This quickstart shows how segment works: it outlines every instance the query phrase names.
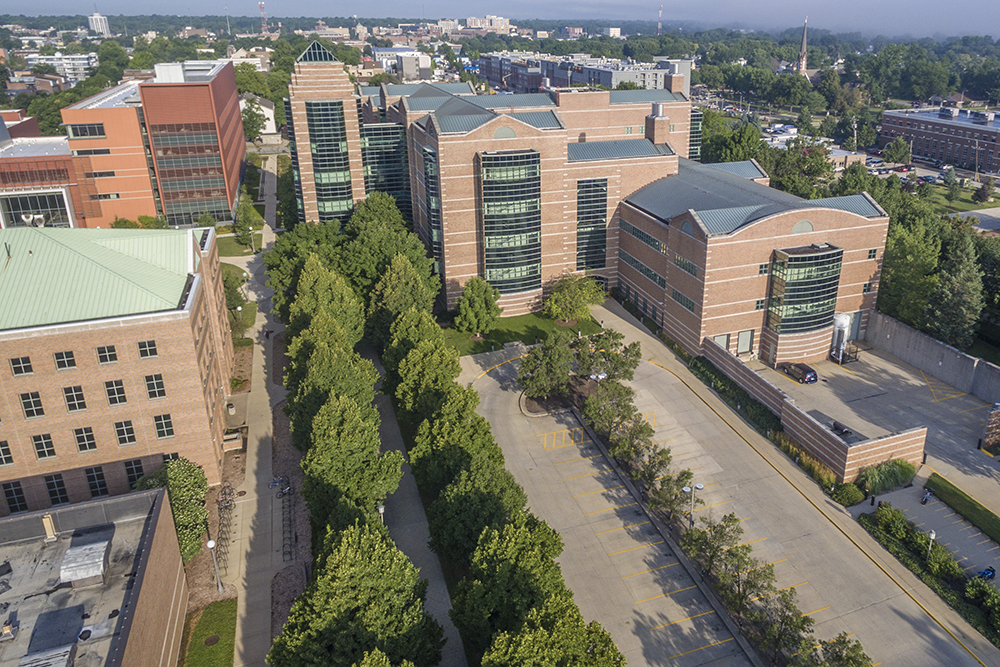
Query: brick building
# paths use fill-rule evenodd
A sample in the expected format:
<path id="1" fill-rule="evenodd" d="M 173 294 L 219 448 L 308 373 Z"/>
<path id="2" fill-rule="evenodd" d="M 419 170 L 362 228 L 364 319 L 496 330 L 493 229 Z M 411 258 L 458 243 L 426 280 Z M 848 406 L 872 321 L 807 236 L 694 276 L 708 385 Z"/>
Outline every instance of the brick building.
<path id="1" fill-rule="evenodd" d="M 11 622 L 10 635 L 0 640 L 0 666 L 103 665 L 107 667 L 173 667 L 178 661 L 188 600 L 188 589 L 167 495 L 163 488 L 111 498 L 100 498 L 77 505 L 15 515 L 0 520 L 0 581 L 3 585 L 3 623 Z"/>
<path id="2" fill-rule="evenodd" d="M 166 457 L 181 456 L 202 466 L 210 484 L 220 483 L 225 405 L 233 358 L 214 230 L 81 230 L 26 227 L 4 231 L 4 279 L 0 284 L 0 360 L 0 479 L 5 501 L 0 506 L 0 515 L 126 492 L 139 476 L 157 470 Z"/>
<path id="3" fill-rule="evenodd" d="M 884 112 L 880 135 L 880 144 L 883 148 L 896 138 L 901 137 L 910 144 L 912 156 L 971 169 L 978 168 L 979 172 L 1000 173 L 1000 122 L 993 111 L 973 111 L 951 107 L 942 107 L 934 110 L 894 110 Z"/>

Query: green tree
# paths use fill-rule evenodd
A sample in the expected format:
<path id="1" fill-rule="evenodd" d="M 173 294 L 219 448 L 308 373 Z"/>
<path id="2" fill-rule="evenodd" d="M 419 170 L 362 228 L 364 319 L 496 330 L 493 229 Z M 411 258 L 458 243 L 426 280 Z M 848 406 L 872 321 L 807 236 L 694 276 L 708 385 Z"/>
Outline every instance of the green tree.
<path id="1" fill-rule="evenodd" d="M 395 394 L 400 406 L 406 415 L 415 423 L 436 413 L 443 404 L 449 393 L 456 388 L 454 382 L 461 370 L 456 349 L 439 340 L 420 341 L 399 364 L 398 371 L 400 380 Z"/>
<path id="2" fill-rule="evenodd" d="M 216 221 L 214 217 L 205 210 L 199 217 L 195 227 L 215 227 Z"/>
<path id="3" fill-rule="evenodd" d="M 257 69 L 252 63 L 245 62 L 237 64 L 234 68 L 234 72 L 236 81 L 237 89 L 240 94 L 250 93 L 259 97 L 265 98 L 269 98 L 271 93 L 264 74 Z"/>
<path id="4" fill-rule="evenodd" d="M 96 73 L 101 74 L 105 76 L 112 81 L 119 81 L 122 77 L 125 68 L 128 64 L 129 60 L 129 56 L 121 45 L 117 42 L 113 40 L 104 40 L 98 49 L 98 54 L 99 65 Z"/>
<path id="5" fill-rule="evenodd" d="M 568 595 L 559 566 L 554 560 L 562 552 L 563 544 L 560 535 L 544 522 L 528 512 L 519 512 L 504 527 L 485 529 L 473 554 L 468 576 L 458 584 L 450 616 L 462 636 L 467 649 L 481 655 L 488 649 L 493 636 L 502 632 L 514 633 L 520 630 L 532 609 L 540 606 L 552 595 Z"/>
<path id="6" fill-rule="evenodd" d="M 774 591 L 773 582 L 775 581 L 774 566 L 753 558 L 751 545 L 738 545 L 725 551 L 720 558 L 722 566 L 718 571 L 717 576 L 723 597 L 728 607 L 738 615 L 746 615 L 752 601 Z"/>
<path id="7" fill-rule="evenodd" d="M 602 304 L 606 297 L 603 287 L 597 281 L 592 278 L 576 274 L 566 274 L 554 283 L 550 294 L 544 304 L 544 314 L 557 320 L 565 322 L 570 322 L 587 318 L 590 312 L 590 306 Z"/>
<path id="8" fill-rule="evenodd" d="M 948 187 L 955 186 L 959 185 L 959 181 L 956 172 L 954 168 L 949 167 L 944 169 L 944 173 L 943 184 Z"/>
<path id="9" fill-rule="evenodd" d="M 227 309 L 231 311 L 246 304 L 247 300 L 244 294 L 244 286 L 245 282 L 240 275 L 230 272 L 222 272 L 222 278 Z"/>
<path id="10" fill-rule="evenodd" d="M 683 488 L 690 487 L 693 479 L 693 473 L 686 469 L 673 474 L 666 474 L 656 481 L 655 486 L 650 487 L 648 493 L 650 507 L 657 511 L 665 512 L 671 520 L 674 515 L 683 511 L 686 507 L 690 507 L 691 499 L 689 493 L 684 493 Z M 698 506 L 705 504 L 702 499 L 695 495 L 694 504 Z"/>
<path id="11" fill-rule="evenodd" d="M 995 195 L 995 185 L 993 179 L 988 177 L 977 190 L 973 193 L 972 197 L 973 201 L 982 204 L 986 203 Z"/>
<path id="12" fill-rule="evenodd" d="M 641 90 L 645 88 L 632 81 L 621 81 L 616 85 L 615 90 Z"/>
<path id="13" fill-rule="evenodd" d="M 803 107 L 798 115 L 794 126 L 799 130 L 800 133 L 807 134 L 813 134 L 815 128 L 814 128 L 812 120 L 812 115 L 807 107 Z"/>
<path id="14" fill-rule="evenodd" d="M 605 329 L 599 333 L 579 339 L 576 343 L 577 374 L 583 376 L 606 373 L 606 379 L 614 381 L 631 380 L 641 360 L 641 347 L 639 341 L 624 345 L 624 335 L 612 329 Z"/>
<path id="15" fill-rule="evenodd" d="M 929 234 L 921 222 L 908 229 L 898 222 L 890 226 L 883 263 L 883 268 L 878 298 L 879 310 L 911 326 L 919 326 L 927 304 L 938 283 L 937 267 L 940 250 L 940 241 Z"/>
<path id="16" fill-rule="evenodd" d="M 444 631 L 425 610 L 427 583 L 406 556 L 399 550 L 380 526 L 356 525 L 345 530 L 328 532 L 312 581 L 294 603 L 281 633 L 275 640 L 267 657 L 268 664 L 274 667 L 325 667 L 329 665 L 348 665 L 362 660 L 366 650 L 379 649 L 392 664 L 408 660 L 418 667 L 432 667 L 440 662 Z"/>
<path id="17" fill-rule="evenodd" d="M 771 665 L 777 665 L 780 657 L 786 653 L 790 654 L 797 650 L 807 638 L 811 638 L 811 629 L 814 623 L 813 618 L 803 615 L 797 605 L 795 588 L 787 588 L 761 599 L 757 609 L 751 613 L 751 622 L 755 627 L 759 650 L 769 654 Z"/>
<path id="18" fill-rule="evenodd" d="M 396 317 L 389 330 L 388 341 L 381 358 L 385 373 L 382 379 L 382 394 L 394 394 L 399 381 L 398 365 L 421 340 L 444 340 L 443 332 L 427 309 L 412 307 Z"/>
<path id="19" fill-rule="evenodd" d="M 390 494 L 395 491 L 402 477 L 403 455 L 397 451 L 390 451 L 380 454 L 379 421 L 377 414 L 370 410 L 362 410 L 353 399 L 331 395 L 327 403 L 320 409 L 313 422 L 311 444 L 301 464 L 304 473 L 303 492 L 315 527 L 327 525 L 329 515 L 345 497 L 362 509 L 372 511 Z"/>
<path id="20" fill-rule="evenodd" d="M 418 429 L 413 447 L 409 453 L 413 474 L 423 493 L 431 498 L 437 498 L 441 491 L 454 480 L 475 461 L 496 467 L 502 467 L 504 463 L 503 453 L 493 438 L 489 422 L 476 411 L 479 401 L 479 392 L 467 387 L 457 387 L 447 394 L 445 401 L 433 418 L 423 421 Z"/>
<path id="21" fill-rule="evenodd" d="M 586 624 L 577 606 L 569 595 L 552 595 L 542 605 L 531 609 L 521 629 L 515 633 L 503 632 L 496 636 L 482 660 L 482 667 L 547 667 L 551 665 L 570 667 L 604 667 L 625 666 L 625 660 L 608 632 L 596 621 Z"/>
<path id="22" fill-rule="evenodd" d="M 394 664 L 389 659 L 386 655 L 377 649 L 365 654 L 364 658 L 359 662 L 354 664 L 352 667 L 414 667 L 413 663 L 407 660 Z"/>
<path id="23" fill-rule="evenodd" d="M 244 107 L 241 111 L 242 123 L 244 133 L 246 140 L 253 141 L 259 140 L 266 122 L 266 118 L 256 98 L 249 98 L 244 103 Z"/>
<path id="24" fill-rule="evenodd" d="M 367 323 L 368 340 L 381 351 L 389 341 L 391 324 L 403 313 L 411 309 L 430 311 L 435 295 L 428 287 L 422 276 L 405 254 L 397 254 L 371 293 L 370 305 Z"/>
<path id="25" fill-rule="evenodd" d="M 139 215 L 138 220 L 139 226 L 143 229 L 168 229 L 169 225 L 164 217 L 157 216 Z"/>
<path id="26" fill-rule="evenodd" d="M 257 212 L 253 205 L 253 202 L 244 185 L 242 188 L 234 214 L 233 227 L 234 235 L 237 242 L 246 247 L 250 247 L 252 243 L 251 227 L 257 230 L 261 229 L 263 225 L 263 220 Z"/>
<path id="27" fill-rule="evenodd" d="M 945 197 L 948 202 L 953 202 L 961 198 L 962 190 L 961 186 L 957 182 L 946 185 L 946 190 Z"/>
<path id="28" fill-rule="evenodd" d="M 361 340 L 364 331 L 365 317 L 363 304 L 345 280 L 335 272 L 325 266 L 314 252 L 309 254 L 297 285 L 298 289 L 289 310 L 289 316 L 286 339 L 296 336 L 309 326 L 317 313 L 322 309 L 335 319 L 344 332 L 346 344 L 352 348 Z"/>
<path id="29" fill-rule="evenodd" d="M 721 521 L 715 522 L 705 519 L 701 519 L 701 527 L 695 527 L 686 532 L 682 540 L 682 545 L 686 552 L 701 564 L 706 573 L 713 576 L 717 573 L 722 560 L 722 555 L 737 545 L 743 533 L 740 520 L 735 514 L 731 513 L 724 516 Z"/>
<path id="30" fill-rule="evenodd" d="M 883 156 L 886 162 L 898 164 L 905 164 L 910 162 L 911 158 L 909 143 L 901 136 L 898 136 L 883 149 Z"/>
<path id="31" fill-rule="evenodd" d="M 761 152 L 762 141 L 758 129 L 751 124 L 745 124 L 730 135 L 725 144 L 721 145 L 718 162 L 726 162 L 743 161 L 757 158 Z"/>
<path id="32" fill-rule="evenodd" d="M 829 149 L 813 138 L 798 137 L 788 142 L 785 149 L 763 147 L 756 159 L 769 175 L 772 187 L 806 199 L 816 198 L 824 195 L 826 186 L 833 176 L 834 168 L 828 159 Z"/>
<path id="33" fill-rule="evenodd" d="M 278 236 L 271 250 L 264 254 L 263 259 L 268 277 L 267 285 L 273 289 L 272 310 L 282 322 L 289 322 L 289 309 L 296 293 L 299 278 L 307 259 L 314 252 L 323 265 L 332 268 L 336 268 L 339 245 L 344 238 L 340 233 L 339 221 L 297 225 L 292 230 Z"/>
<path id="34" fill-rule="evenodd" d="M 31 68 L 31 74 L 35 76 L 53 75 L 57 74 L 55 67 L 53 65 L 46 63 L 40 63 Z"/>
<path id="35" fill-rule="evenodd" d="M 531 350 L 527 356 L 521 360 L 518 372 L 518 383 L 524 390 L 525 395 L 530 398 L 538 398 L 554 395 L 563 395 L 569 390 L 570 374 L 574 356 L 570 346 L 571 336 L 567 331 L 557 330 L 548 336 L 541 346 Z"/>
<path id="36" fill-rule="evenodd" d="M 527 502 L 526 494 L 514 478 L 503 466 L 491 461 L 473 460 L 472 465 L 461 471 L 456 479 L 446 486 L 437 499 L 430 505 L 427 516 L 431 538 L 430 545 L 435 552 L 452 563 L 467 565 L 483 531 L 487 527 L 496 529 L 509 522 L 516 512 L 523 510 Z"/>
<path id="37" fill-rule="evenodd" d="M 347 349 L 347 336 L 343 329 L 333 317 L 325 311 L 320 311 L 313 318 L 309 326 L 290 340 L 286 352 L 288 363 L 285 368 L 284 385 L 289 397 L 296 396 L 308 372 L 310 358 L 318 343 L 322 342 L 328 345 L 339 345 Z"/>
<path id="38" fill-rule="evenodd" d="M 497 305 L 500 295 L 497 289 L 479 276 L 474 276 L 466 282 L 457 305 L 458 314 L 455 320 L 455 326 L 459 331 L 473 333 L 477 336 L 488 333 L 494 329 L 503 310 Z"/>
<path id="39" fill-rule="evenodd" d="M 585 400 L 582 413 L 585 420 L 599 433 L 612 440 L 617 439 L 627 427 L 634 417 L 639 416 L 634 404 L 635 393 L 632 388 L 619 382 L 607 380 L 600 382 L 597 391 Z"/>
<path id="40" fill-rule="evenodd" d="M 966 234 L 952 249 L 940 268 L 937 285 L 930 296 L 925 315 L 925 330 L 943 342 L 961 349 L 967 349 L 974 341 L 984 303 L 982 291 L 982 272 L 977 263 L 972 235 Z"/>
<path id="41" fill-rule="evenodd" d="M 804 640 L 799 647 L 799 651 L 792 662 L 793 667 L 872 667 L 872 662 L 859 642 L 850 638 L 846 632 L 842 632 L 835 638 L 831 640 L 822 640 L 818 643 L 813 639 Z"/>
<path id="42" fill-rule="evenodd" d="M 166 487 L 181 555 L 184 562 L 188 562 L 201 552 L 208 524 L 208 513 L 204 506 L 208 488 L 206 476 L 201 467 L 183 457 L 165 462 L 158 471 L 140 478 L 134 485 L 135 490 L 144 490 Z"/>

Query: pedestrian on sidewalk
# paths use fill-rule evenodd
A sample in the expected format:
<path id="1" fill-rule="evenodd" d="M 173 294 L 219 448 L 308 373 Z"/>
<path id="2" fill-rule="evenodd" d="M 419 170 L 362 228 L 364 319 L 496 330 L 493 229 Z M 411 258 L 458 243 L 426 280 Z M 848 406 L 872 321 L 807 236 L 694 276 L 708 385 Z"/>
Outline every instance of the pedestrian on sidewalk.
<path id="1" fill-rule="evenodd" d="M 266 340 L 269 339 L 271 332 L 271 330 L 267 329 L 265 329 L 264 336 Z"/>

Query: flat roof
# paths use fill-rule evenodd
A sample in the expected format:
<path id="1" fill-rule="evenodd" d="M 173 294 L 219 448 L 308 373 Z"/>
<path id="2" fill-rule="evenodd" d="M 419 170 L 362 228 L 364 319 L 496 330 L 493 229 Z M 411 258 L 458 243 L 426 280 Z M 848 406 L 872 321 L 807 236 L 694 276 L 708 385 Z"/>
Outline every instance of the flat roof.
<path id="1" fill-rule="evenodd" d="M 4 230 L 0 257 L 5 267 L 0 280 L 0 331 L 182 309 L 190 275 L 195 265 L 195 241 L 200 230 L 86 229 L 18 227 Z M 1 256 L 9 248 L 9 259 Z"/>
<path id="2" fill-rule="evenodd" d="M 975 110 L 960 109 L 957 116 L 941 116 L 937 110 L 922 110 L 894 110 L 883 112 L 887 116 L 901 116 L 909 119 L 922 120 L 926 122 L 934 122 L 951 124 L 964 127 L 977 127 L 994 130 L 1000 129 L 1000 116 L 994 116 L 992 123 L 984 120 L 976 121 L 972 114 Z"/>
<path id="3" fill-rule="evenodd" d="M 68 138 L 64 136 L 57 137 L 43 137 L 15 138 L 0 144 L 0 159 L 10 158 L 61 156 L 68 156 L 72 154 L 68 143 Z"/>
<path id="4" fill-rule="evenodd" d="M 0 575 L 0 619 L 16 618 L 17 632 L 13 640 L 0 642 L 0 667 L 15 667 L 26 664 L 67 664 L 34 660 L 48 654 L 50 659 L 75 652 L 75 665 L 120 665 L 139 587 L 133 583 L 141 579 L 142 556 L 152 545 L 153 530 L 147 531 L 158 498 L 163 498 L 164 490 L 158 489 L 69 505 L 58 506 L 42 511 L 13 515 L 0 520 L 0 563 L 9 564 L 9 571 Z M 61 581 L 60 574 L 67 552 L 108 541 L 108 567 L 94 584 L 78 588 Z M 45 514 L 51 515 L 56 532 L 56 540 L 46 541 L 42 518 Z"/>
<path id="5" fill-rule="evenodd" d="M 139 80 L 133 80 L 115 86 L 69 106 L 70 109 L 89 109 L 121 107 L 139 104 Z"/>

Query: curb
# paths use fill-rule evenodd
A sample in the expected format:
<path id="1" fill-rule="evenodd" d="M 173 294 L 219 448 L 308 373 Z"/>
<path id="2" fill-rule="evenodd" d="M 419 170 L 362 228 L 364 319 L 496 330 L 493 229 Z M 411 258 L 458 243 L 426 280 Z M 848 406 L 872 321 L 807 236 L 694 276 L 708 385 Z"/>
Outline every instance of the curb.
<path id="1" fill-rule="evenodd" d="M 538 418 L 567 413 L 573 410 L 573 408 L 568 408 L 549 412 L 539 413 L 531 413 L 526 410 L 526 398 L 523 390 L 519 395 L 518 402 L 519 409 L 523 416 L 530 418 Z"/>

